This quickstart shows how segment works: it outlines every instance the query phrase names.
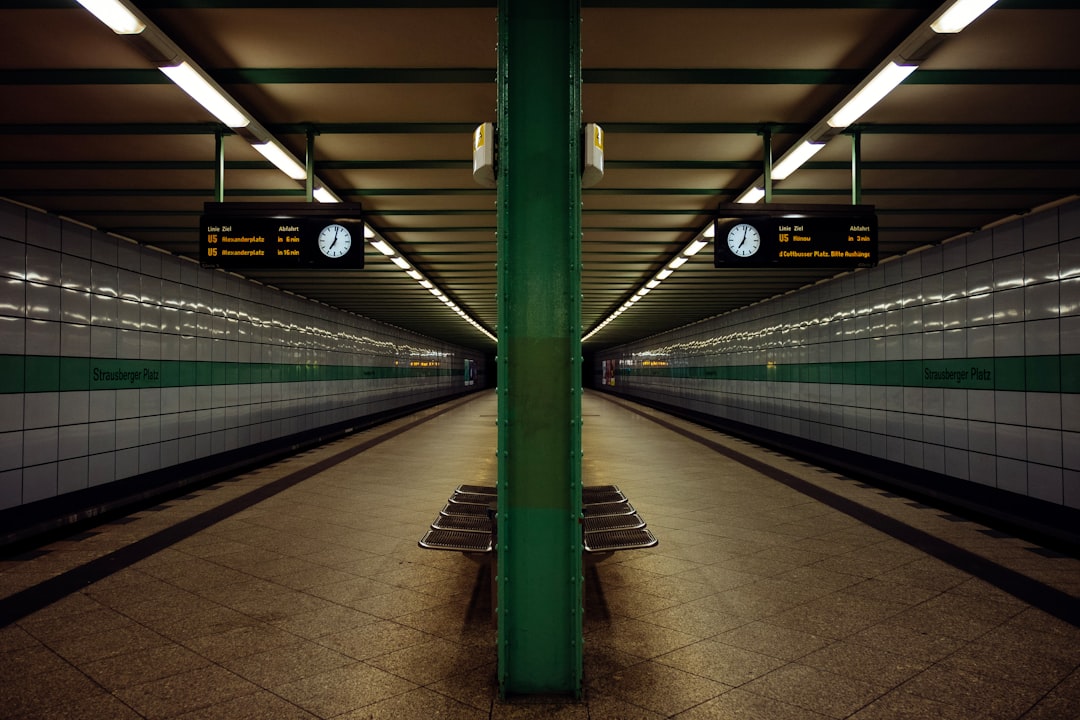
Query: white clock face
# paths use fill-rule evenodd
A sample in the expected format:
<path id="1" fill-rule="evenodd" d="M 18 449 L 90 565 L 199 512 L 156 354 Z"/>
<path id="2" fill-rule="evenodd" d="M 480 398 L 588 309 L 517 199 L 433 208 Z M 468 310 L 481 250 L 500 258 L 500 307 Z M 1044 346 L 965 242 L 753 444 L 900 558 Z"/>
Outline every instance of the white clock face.
<path id="1" fill-rule="evenodd" d="M 321 230 L 318 237 L 318 245 L 321 252 L 326 256 L 332 258 L 339 258 L 346 254 L 351 247 L 352 239 L 350 231 L 345 227 L 337 223 L 328 225 Z"/>
<path id="2" fill-rule="evenodd" d="M 753 226 L 746 223 L 739 223 L 730 229 L 727 236 L 727 243 L 730 250 L 736 255 L 742 257 L 749 257 L 755 254 L 760 247 L 761 241 L 760 235 L 757 229 Z"/>

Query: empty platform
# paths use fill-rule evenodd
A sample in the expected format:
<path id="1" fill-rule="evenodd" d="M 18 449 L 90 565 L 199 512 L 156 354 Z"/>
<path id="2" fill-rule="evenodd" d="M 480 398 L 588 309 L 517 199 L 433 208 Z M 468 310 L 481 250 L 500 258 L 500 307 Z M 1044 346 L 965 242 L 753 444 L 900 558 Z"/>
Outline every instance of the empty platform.
<path id="1" fill-rule="evenodd" d="M 653 548 L 617 553 L 586 571 L 585 699 L 499 700 L 487 568 L 460 553 L 424 551 L 416 541 L 454 486 L 495 484 L 496 396 L 490 392 L 382 426 L 0 561 L 0 718 L 343 718 L 687 718 L 895 720 L 917 718 L 1054 719 L 1080 717 L 1080 561 L 990 528 L 669 417 L 685 434 L 676 433 L 597 394 L 584 400 L 584 482 L 620 486 L 660 542 Z"/>

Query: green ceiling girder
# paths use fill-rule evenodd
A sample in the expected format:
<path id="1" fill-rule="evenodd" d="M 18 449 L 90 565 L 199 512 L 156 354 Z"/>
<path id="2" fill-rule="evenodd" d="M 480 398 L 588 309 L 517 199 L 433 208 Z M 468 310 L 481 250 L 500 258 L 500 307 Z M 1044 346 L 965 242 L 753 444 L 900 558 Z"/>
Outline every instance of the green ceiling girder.
<path id="1" fill-rule="evenodd" d="M 678 84 L 711 85 L 753 84 L 760 85 L 856 85 L 866 77 L 871 69 L 665 68 L 594 68 L 581 71 L 585 84 Z M 206 71 L 222 85 L 271 84 L 494 84 L 494 68 L 225 68 Z M 157 69 L 89 68 L 68 68 L 64 69 L 0 69 L 0 85 L 153 85 L 168 84 L 173 82 Z M 1080 69 L 1066 68 L 1045 69 L 964 69 L 918 70 L 908 77 L 905 85 L 985 85 L 1018 84 L 1027 85 L 1080 84 Z"/>
<path id="2" fill-rule="evenodd" d="M 0 170 L 157 170 L 166 171 L 213 170 L 217 164 L 213 161 L 138 161 L 128 160 L 106 161 L 0 161 Z M 931 170 L 1074 170 L 1080 168 L 1080 161 L 990 161 L 863 161 L 861 169 L 910 171 Z M 389 170 L 466 169 L 471 168 L 471 160 L 343 160 L 316 162 L 316 171 L 335 170 Z M 759 169 L 761 161 L 663 160 L 606 160 L 606 169 L 692 170 Z M 224 164 L 227 170 L 266 170 L 274 168 L 268 161 L 229 161 Z M 851 163 L 843 161 L 809 161 L 802 167 L 807 170 L 848 170 Z"/>
<path id="3" fill-rule="evenodd" d="M 0 188 L 0 193 L 13 197 L 108 197 L 113 196 L 136 197 L 212 197 L 213 189 L 86 188 Z M 865 195 L 902 196 L 935 195 L 1007 195 L 1011 194 L 1060 196 L 1062 188 L 1018 186 L 1014 187 L 918 188 L 873 188 L 864 190 Z M 586 195 L 641 196 L 728 196 L 737 193 L 738 189 L 682 188 L 615 188 L 606 190 L 590 189 L 582 192 Z M 492 195 L 492 190 L 464 188 L 436 189 L 393 188 L 344 190 L 339 193 L 346 196 L 425 196 Z M 240 197 L 292 197 L 304 195 L 304 188 L 292 189 L 226 189 L 225 196 Z M 776 188 L 776 195 L 850 195 L 850 187 L 838 188 Z M 620 213 L 624 211 L 602 211 Z"/>
<path id="4" fill-rule="evenodd" d="M 212 135 L 223 126 L 213 123 L 24 123 L 20 124 L 0 124 L 0 135 L 186 135 L 199 134 Z M 1063 135 L 1080 135 L 1080 126 L 1072 123 L 1019 123 L 1015 124 L 993 123 L 929 124 L 907 123 L 879 124 L 869 123 L 850 126 L 845 132 L 857 131 L 864 135 L 940 134 Z M 471 134 L 477 123 L 452 123 L 417 122 L 413 123 L 317 123 L 268 124 L 267 128 L 276 135 L 304 135 L 310 127 L 322 135 L 345 134 Z M 769 123 L 645 123 L 614 122 L 602 124 L 607 134 L 738 134 L 755 135 L 767 128 L 774 134 L 802 134 L 811 128 L 811 124 Z"/>

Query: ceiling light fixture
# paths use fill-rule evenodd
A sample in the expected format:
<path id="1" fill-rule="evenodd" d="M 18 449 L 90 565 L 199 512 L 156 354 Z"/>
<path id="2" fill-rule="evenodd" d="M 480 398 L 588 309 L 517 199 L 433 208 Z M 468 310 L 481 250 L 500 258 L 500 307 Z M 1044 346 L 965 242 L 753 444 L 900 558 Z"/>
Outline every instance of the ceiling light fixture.
<path id="1" fill-rule="evenodd" d="M 824 143 L 817 143 L 806 141 L 792 150 L 772 168 L 772 178 L 776 180 L 786 179 L 807 161 L 824 147 Z"/>
<path id="2" fill-rule="evenodd" d="M 139 34 L 147 27 L 131 10 L 118 0 L 77 0 L 81 5 L 111 29 L 115 34 L 128 35 Z"/>
<path id="3" fill-rule="evenodd" d="M 320 186 L 313 191 L 313 197 L 318 201 L 322 203 L 337 203 L 341 200 L 335 196 L 331 191 L 324 187 Z"/>
<path id="4" fill-rule="evenodd" d="M 709 244 L 709 241 L 704 239 L 699 239 L 694 241 L 684 250 L 682 254 L 687 257 L 692 257 L 702 250 L 705 247 Z M 710 222 L 709 228 L 713 228 L 713 226 Z M 707 235 L 704 237 L 712 237 L 712 235 Z"/>
<path id="5" fill-rule="evenodd" d="M 307 170 L 303 166 L 274 141 L 259 143 L 252 143 L 253 147 L 268 160 L 289 177 L 296 180 L 304 180 L 307 176 Z"/>
<path id="6" fill-rule="evenodd" d="M 930 24 L 934 32 L 941 34 L 952 34 L 959 33 L 988 9 L 995 4 L 996 0 L 958 0 Z"/>
<path id="7" fill-rule="evenodd" d="M 224 124 L 232 128 L 246 127 L 252 121 L 228 99 L 214 85 L 187 62 L 183 61 L 179 65 L 165 66 L 158 68 L 178 86 Z M 306 173 L 299 178 L 307 177 Z"/>
<path id="8" fill-rule="evenodd" d="M 753 204 L 764 198 L 765 194 L 764 188 L 752 186 L 741 194 L 735 201 L 737 203 Z"/>
<path id="9" fill-rule="evenodd" d="M 901 65 L 891 61 L 870 78 L 846 103 L 827 120 L 827 124 L 834 128 L 846 128 L 857 120 L 907 78 L 918 66 L 914 64 Z M 777 177 L 775 170 L 772 177 Z"/>
<path id="10" fill-rule="evenodd" d="M 385 240 L 379 239 L 371 242 L 372 247 L 384 255 L 390 257 L 394 256 L 396 252 Z"/>

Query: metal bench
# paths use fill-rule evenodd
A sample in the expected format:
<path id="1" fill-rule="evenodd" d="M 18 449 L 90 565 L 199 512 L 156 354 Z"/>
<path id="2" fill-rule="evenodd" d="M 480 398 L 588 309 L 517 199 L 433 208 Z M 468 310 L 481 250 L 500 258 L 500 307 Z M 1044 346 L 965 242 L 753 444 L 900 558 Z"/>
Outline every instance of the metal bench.
<path id="1" fill-rule="evenodd" d="M 457 487 L 419 542 L 421 548 L 457 551 L 471 555 L 491 553 L 494 548 L 496 492 L 494 487 L 462 484 Z M 615 551 L 653 547 L 659 542 L 647 528 L 646 524 L 616 485 L 582 487 L 582 514 L 583 546 L 585 554 L 600 560 Z"/>

